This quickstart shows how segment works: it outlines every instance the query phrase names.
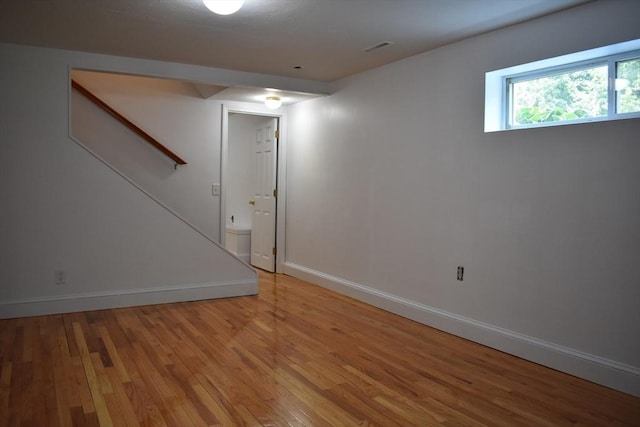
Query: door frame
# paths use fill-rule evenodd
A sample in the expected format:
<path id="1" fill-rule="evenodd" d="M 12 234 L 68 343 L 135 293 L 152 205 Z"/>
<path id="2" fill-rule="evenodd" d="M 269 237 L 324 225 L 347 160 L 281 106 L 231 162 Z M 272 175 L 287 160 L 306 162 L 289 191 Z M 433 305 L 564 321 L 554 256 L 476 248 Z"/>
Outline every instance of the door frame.
<path id="1" fill-rule="evenodd" d="M 229 114 L 233 113 L 256 116 L 272 117 L 278 119 L 278 125 L 279 135 L 277 147 L 277 184 L 278 196 L 276 202 L 276 243 L 277 252 L 275 265 L 276 273 L 284 272 L 285 255 L 286 251 L 285 247 L 286 203 L 286 143 L 287 143 L 286 107 L 282 107 L 277 110 L 271 110 L 260 104 L 251 104 L 239 102 L 225 102 L 222 104 L 221 145 L 220 193 L 220 243 L 224 248 L 226 237 L 226 205 L 228 162 L 228 147 L 229 139 L 228 130 Z"/>

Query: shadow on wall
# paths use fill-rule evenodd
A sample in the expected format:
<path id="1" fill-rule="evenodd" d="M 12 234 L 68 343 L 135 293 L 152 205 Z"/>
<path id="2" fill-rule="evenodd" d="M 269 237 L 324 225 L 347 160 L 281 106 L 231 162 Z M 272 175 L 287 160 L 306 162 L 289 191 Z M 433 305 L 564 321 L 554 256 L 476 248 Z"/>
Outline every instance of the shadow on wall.
<path id="1" fill-rule="evenodd" d="M 110 106 L 186 161 L 187 165 L 174 167 L 175 162 L 77 91 L 73 89 L 71 97 L 71 136 L 78 142 L 201 232 L 213 241 L 220 242 L 219 221 L 219 195 L 213 195 L 210 186 L 219 180 L 220 164 L 219 150 L 220 144 L 220 123 L 211 117 L 221 117 L 221 102 L 205 99 L 193 84 L 182 81 L 73 70 L 72 77 Z"/>

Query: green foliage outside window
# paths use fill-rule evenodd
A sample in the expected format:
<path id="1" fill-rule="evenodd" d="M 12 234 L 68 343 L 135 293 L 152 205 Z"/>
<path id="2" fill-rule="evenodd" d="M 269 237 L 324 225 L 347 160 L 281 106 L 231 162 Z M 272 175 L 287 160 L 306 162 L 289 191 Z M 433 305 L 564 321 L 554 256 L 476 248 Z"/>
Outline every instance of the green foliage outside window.
<path id="1" fill-rule="evenodd" d="M 600 66 L 552 75 L 529 80 L 511 82 L 512 110 L 511 125 L 521 125 L 589 118 L 606 117 L 608 113 L 608 65 Z M 640 112 L 640 58 L 617 62 L 616 89 L 616 113 Z"/>
<path id="2" fill-rule="evenodd" d="M 619 82 L 619 90 L 617 92 L 617 113 L 627 113 L 640 111 L 640 58 L 636 58 L 628 61 L 621 61 L 617 63 L 617 82 Z"/>
<path id="3" fill-rule="evenodd" d="M 513 102 L 515 124 L 518 125 L 605 116 L 607 115 L 607 66 L 599 67 L 581 70 L 519 82 L 513 84 Z"/>

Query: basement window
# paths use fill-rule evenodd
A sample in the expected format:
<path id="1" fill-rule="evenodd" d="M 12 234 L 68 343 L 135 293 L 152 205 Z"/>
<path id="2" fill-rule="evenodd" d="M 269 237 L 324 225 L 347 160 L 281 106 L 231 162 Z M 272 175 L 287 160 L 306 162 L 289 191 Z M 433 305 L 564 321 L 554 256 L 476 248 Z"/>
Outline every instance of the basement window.
<path id="1" fill-rule="evenodd" d="M 494 71 L 486 74 L 485 85 L 485 132 L 525 128 L 549 126 L 640 117 L 640 39 L 623 43 Z"/>

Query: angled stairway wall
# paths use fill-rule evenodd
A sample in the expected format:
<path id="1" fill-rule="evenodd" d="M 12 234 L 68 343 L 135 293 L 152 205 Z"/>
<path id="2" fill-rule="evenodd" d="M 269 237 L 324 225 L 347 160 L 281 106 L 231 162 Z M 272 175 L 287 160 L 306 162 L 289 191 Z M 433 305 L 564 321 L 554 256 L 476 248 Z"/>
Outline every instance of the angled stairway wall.
<path id="1" fill-rule="evenodd" d="M 71 90 L 70 132 L 73 138 L 83 145 L 213 240 L 220 242 L 219 223 L 220 197 L 212 195 L 211 185 L 220 182 L 220 165 L 221 101 L 201 98 L 192 84 L 180 81 L 118 74 L 101 73 L 72 70 L 73 79 L 173 152 L 189 163 L 175 168 L 173 161 L 76 90 Z"/>
<path id="2" fill-rule="evenodd" d="M 100 308 L 251 294 L 258 292 L 256 273 L 172 214 L 93 156 L 69 137 L 69 69 L 75 65 L 90 62 L 98 65 L 146 67 L 158 73 L 167 68 L 166 64 L 65 51 L 0 44 L 2 95 L 0 99 L 0 261 L 0 318 Z M 65 271 L 65 284 L 55 284 L 54 271 Z"/>

